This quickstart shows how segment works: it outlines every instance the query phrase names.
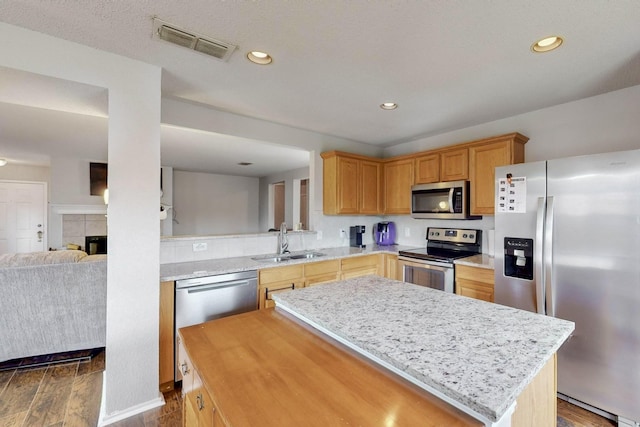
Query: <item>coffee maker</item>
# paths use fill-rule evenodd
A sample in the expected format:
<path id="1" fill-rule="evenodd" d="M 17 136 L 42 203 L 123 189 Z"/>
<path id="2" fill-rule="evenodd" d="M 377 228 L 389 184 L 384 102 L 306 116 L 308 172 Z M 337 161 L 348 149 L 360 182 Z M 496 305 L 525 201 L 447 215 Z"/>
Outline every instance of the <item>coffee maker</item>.
<path id="1" fill-rule="evenodd" d="M 366 245 L 363 244 L 363 235 L 365 231 L 365 226 L 363 225 L 350 226 L 350 246 L 353 247 L 364 248 Z"/>

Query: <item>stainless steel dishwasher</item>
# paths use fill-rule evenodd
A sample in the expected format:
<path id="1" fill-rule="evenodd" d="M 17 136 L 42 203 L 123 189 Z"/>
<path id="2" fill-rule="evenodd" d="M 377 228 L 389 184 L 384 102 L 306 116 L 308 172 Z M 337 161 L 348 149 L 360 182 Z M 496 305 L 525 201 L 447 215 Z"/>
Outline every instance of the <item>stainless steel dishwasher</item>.
<path id="1" fill-rule="evenodd" d="M 175 300 L 175 329 L 174 340 L 177 358 L 177 329 L 223 317 L 258 309 L 258 297 L 257 274 L 256 270 L 239 272 L 176 281 Z M 179 378 L 176 366 L 175 380 Z"/>

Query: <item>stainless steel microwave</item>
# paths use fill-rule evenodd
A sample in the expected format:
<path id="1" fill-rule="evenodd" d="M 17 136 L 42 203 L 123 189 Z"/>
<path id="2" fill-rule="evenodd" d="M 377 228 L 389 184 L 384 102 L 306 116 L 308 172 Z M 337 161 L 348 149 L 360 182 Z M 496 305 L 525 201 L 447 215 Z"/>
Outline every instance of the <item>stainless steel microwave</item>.
<path id="1" fill-rule="evenodd" d="M 412 186 L 412 195 L 411 199 L 412 213 L 412 218 L 427 219 L 479 219 L 479 216 L 471 216 L 469 213 L 469 181 L 451 181 L 429 184 L 421 184 Z"/>

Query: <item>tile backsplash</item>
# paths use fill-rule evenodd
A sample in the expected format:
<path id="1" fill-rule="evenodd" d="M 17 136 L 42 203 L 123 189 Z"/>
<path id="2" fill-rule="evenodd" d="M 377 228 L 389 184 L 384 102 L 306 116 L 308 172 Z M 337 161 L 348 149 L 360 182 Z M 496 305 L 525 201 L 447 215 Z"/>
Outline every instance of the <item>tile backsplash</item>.
<path id="1" fill-rule="evenodd" d="M 97 214 L 63 214 L 63 225 L 62 236 L 64 245 L 71 243 L 79 245 L 85 250 L 85 236 L 107 235 L 107 219 L 105 215 Z"/>

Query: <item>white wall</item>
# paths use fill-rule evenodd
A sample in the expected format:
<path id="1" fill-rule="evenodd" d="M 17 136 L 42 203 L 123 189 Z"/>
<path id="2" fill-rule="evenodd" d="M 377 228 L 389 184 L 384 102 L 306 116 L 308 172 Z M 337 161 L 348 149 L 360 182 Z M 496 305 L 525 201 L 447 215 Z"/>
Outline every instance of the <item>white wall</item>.
<path id="1" fill-rule="evenodd" d="M 525 155 L 526 161 L 546 160 L 571 156 L 634 149 L 640 148 L 640 85 L 624 89 L 507 118 L 427 138 L 423 138 L 386 148 L 384 152 L 384 157 L 390 157 L 513 132 L 519 132 L 530 138 L 525 147 Z"/>
<path id="2" fill-rule="evenodd" d="M 252 233 L 257 232 L 259 219 L 258 211 L 259 207 L 259 178 L 202 173 L 173 170 L 173 202 L 175 217 L 173 228 L 173 235 L 197 235 Z"/>
<path id="3" fill-rule="evenodd" d="M 104 205 L 104 200 L 102 196 L 90 195 L 90 160 L 83 159 L 55 157 L 51 159 L 50 167 L 51 171 L 51 178 L 50 203 L 55 204 L 98 205 Z"/>
<path id="4" fill-rule="evenodd" d="M 0 180 L 34 181 L 39 182 L 45 182 L 50 183 L 50 168 L 45 166 L 15 165 L 10 163 L 0 168 Z M 50 185 L 48 186 L 50 191 Z"/>
<path id="5" fill-rule="evenodd" d="M 103 410 L 109 423 L 121 416 L 143 411 L 162 403 L 158 390 L 159 233 L 158 213 L 160 156 L 160 68 L 6 24 L 0 22 L 0 65 L 17 69 L 106 88 L 109 94 L 109 126 L 108 130 L 110 203 L 108 209 L 109 253 L 107 292 L 107 344 L 104 399 Z"/>
<path id="6" fill-rule="evenodd" d="M 259 230 L 264 231 L 274 227 L 269 222 L 269 185 L 275 183 L 285 181 L 285 221 L 289 229 L 293 228 L 294 206 L 294 180 L 299 180 L 309 178 L 309 168 L 301 168 L 290 171 L 287 171 L 260 178 L 259 183 L 260 187 L 259 222 Z"/>

